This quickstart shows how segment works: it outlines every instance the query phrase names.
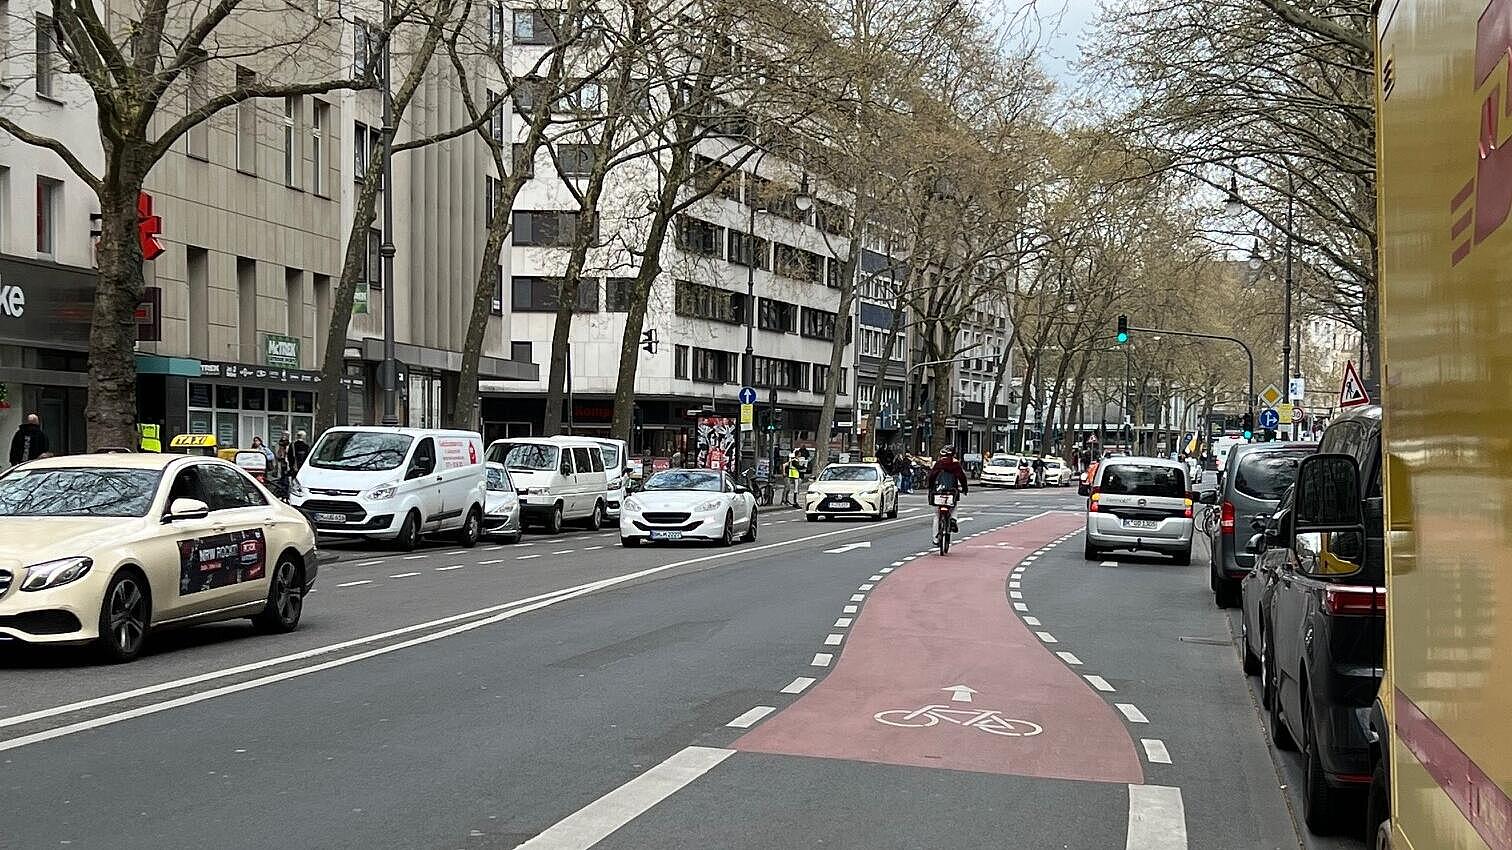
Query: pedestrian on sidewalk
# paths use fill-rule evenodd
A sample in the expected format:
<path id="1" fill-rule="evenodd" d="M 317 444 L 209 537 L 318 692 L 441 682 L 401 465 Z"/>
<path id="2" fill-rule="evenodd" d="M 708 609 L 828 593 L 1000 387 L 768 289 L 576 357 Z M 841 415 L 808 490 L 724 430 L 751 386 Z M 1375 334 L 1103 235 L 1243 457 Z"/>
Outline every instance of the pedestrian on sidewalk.
<path id="1" fill-rule="evenodd" d="M 798 506 L 798 494 L 802 472 L 802 466 L 796 451 L 790 455 L 787 463 L 784 468 L 783 481 L 783 493 L 782 497 L 784 506 L 790 505 L 796 507 Z"/>
<path id="2" fill-rule="evenodd" d="M 44 456 L 49 453 L 49 445 L 47 437 L 40 427 L 40 417 L 34 413 L 26 416 L 12 440 L 9 455 L 10 464 L 15 465 Z"/>

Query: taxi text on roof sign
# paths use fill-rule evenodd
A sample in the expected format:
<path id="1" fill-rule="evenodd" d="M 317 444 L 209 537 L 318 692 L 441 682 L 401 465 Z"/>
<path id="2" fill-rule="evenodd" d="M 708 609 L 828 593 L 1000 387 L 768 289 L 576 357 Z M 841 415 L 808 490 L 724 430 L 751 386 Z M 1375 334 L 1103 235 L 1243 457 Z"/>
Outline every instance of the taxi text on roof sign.
<path id="1" fill-rule="evenodd" d="M 215 434 L 181 434 L 172 438 L 170 446 L 175 448 L 192 447 L 213 447 L 217 445 Z"/>

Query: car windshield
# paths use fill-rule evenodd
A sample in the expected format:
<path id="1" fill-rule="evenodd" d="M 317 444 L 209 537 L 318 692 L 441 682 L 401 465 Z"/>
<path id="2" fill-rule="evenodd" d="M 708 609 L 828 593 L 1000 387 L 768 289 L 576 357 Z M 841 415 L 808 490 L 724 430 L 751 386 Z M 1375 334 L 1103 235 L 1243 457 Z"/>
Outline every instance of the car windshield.
<path id="1" fill-rule="evenodd" d="M 486 471 L 486 486 L 488 490 L 499 492 L 513 492 L 514 488 L 506 471 L 501 467 L 489 465 Z"/>
<path id="2" fill-rule="evenodd" d="M 1015 459 L 1010 457 L 1003 457 L 995 457 L 990 460 L 988 465 L 996 467 L 1010 467 L 1016 465 Z"/>
<path id="3" fill-rule="evenodd" d="M 830 466 L 823 470 L 819 477 L 819 481 L 878 481 L 878 471 L 875 467 L 863 466 Z"/>
<path id="4" fill-rule="evenodd" d="M 308 462 L 314 467 L 332 469 L 371 471 L 397 469 L 403 462 L 414 439 L 406 434 L 362 431 L 330 431 L 322 438 L 313 450 Z"/>
<path id="5" fill-rule="evenodd" d="M 535 444 L 519 444 L 508 449 L 504 463 L 507 468 L 513 470 L 544 471 L 556 470 L 558 463 L 558 449 L 551 446 Z"/>
<path id="6" fill-rule="evenodd" d="M 76 516 L 135 517 L 145 516 L 150 508 L 161 476 L 158 470 L 108 468 L 69 467 L 45 469 L 18 469 L 0 478 L 0 516 Z"/>
<path id="7" fill-rule="evenodd" d="M 1252 452 L 1242 458 L 1235 474 L 1234 487 L 1236 491 L 1252 498 L 1274 501 L 1278 501 L 1287 488 L 1294 483 L 1301 460 L 1311 453 L 1306 450 L 1291 451 L 1274 451 Z"/>
<path id="8" fill-rule="evenodd" d="M 1103 473 L 1100 491 L 1108 495 L 1184 498 L 1186 494 L 1184 471 L 1173 467 L 1121 463 L 1108 465 Z"/>
<path id="9" fill-rule="evenodd" d="M 642 489 L 648 491 L 688 490 L 717 492 L 722 491 L 720 473 L 715 471 L 681 470 L 667 470 L 655 474 L 646 481 Z"/>

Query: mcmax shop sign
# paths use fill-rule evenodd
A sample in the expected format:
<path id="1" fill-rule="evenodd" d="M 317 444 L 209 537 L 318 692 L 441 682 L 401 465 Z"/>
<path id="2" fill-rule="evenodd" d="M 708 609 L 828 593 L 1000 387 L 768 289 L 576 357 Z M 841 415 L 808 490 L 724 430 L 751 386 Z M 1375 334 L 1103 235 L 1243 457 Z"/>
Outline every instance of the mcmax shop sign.
<path id="1" fill-rule="evenodd" d="M 48 348 L 82 350 L 88 348 L 97 277 L 94 273 L 67 266 L 0 254 L 0 342 Z M 152 287 L 137 310 L 140 340 L 158 339 L 158 292 Z"/>

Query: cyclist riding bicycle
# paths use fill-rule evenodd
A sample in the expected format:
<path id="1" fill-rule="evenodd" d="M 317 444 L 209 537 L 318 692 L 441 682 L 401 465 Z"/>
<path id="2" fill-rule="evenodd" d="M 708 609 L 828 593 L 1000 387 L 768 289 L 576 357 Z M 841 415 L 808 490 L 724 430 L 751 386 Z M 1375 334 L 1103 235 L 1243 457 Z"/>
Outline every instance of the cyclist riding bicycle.
<path id="1" fill-rule="evenodd" d="M 929 493 L 947 493 L 963 496 L 968 492 L 967 476 L 964 468 L 956 458 L 954 448 L 946 445 L 926 476 L 927 489 Z M 951 522 L 952 533 L 959 530 L 952 511 Z M 939 540 L 939 529 L 935 528 L 935 539 Z"/>

